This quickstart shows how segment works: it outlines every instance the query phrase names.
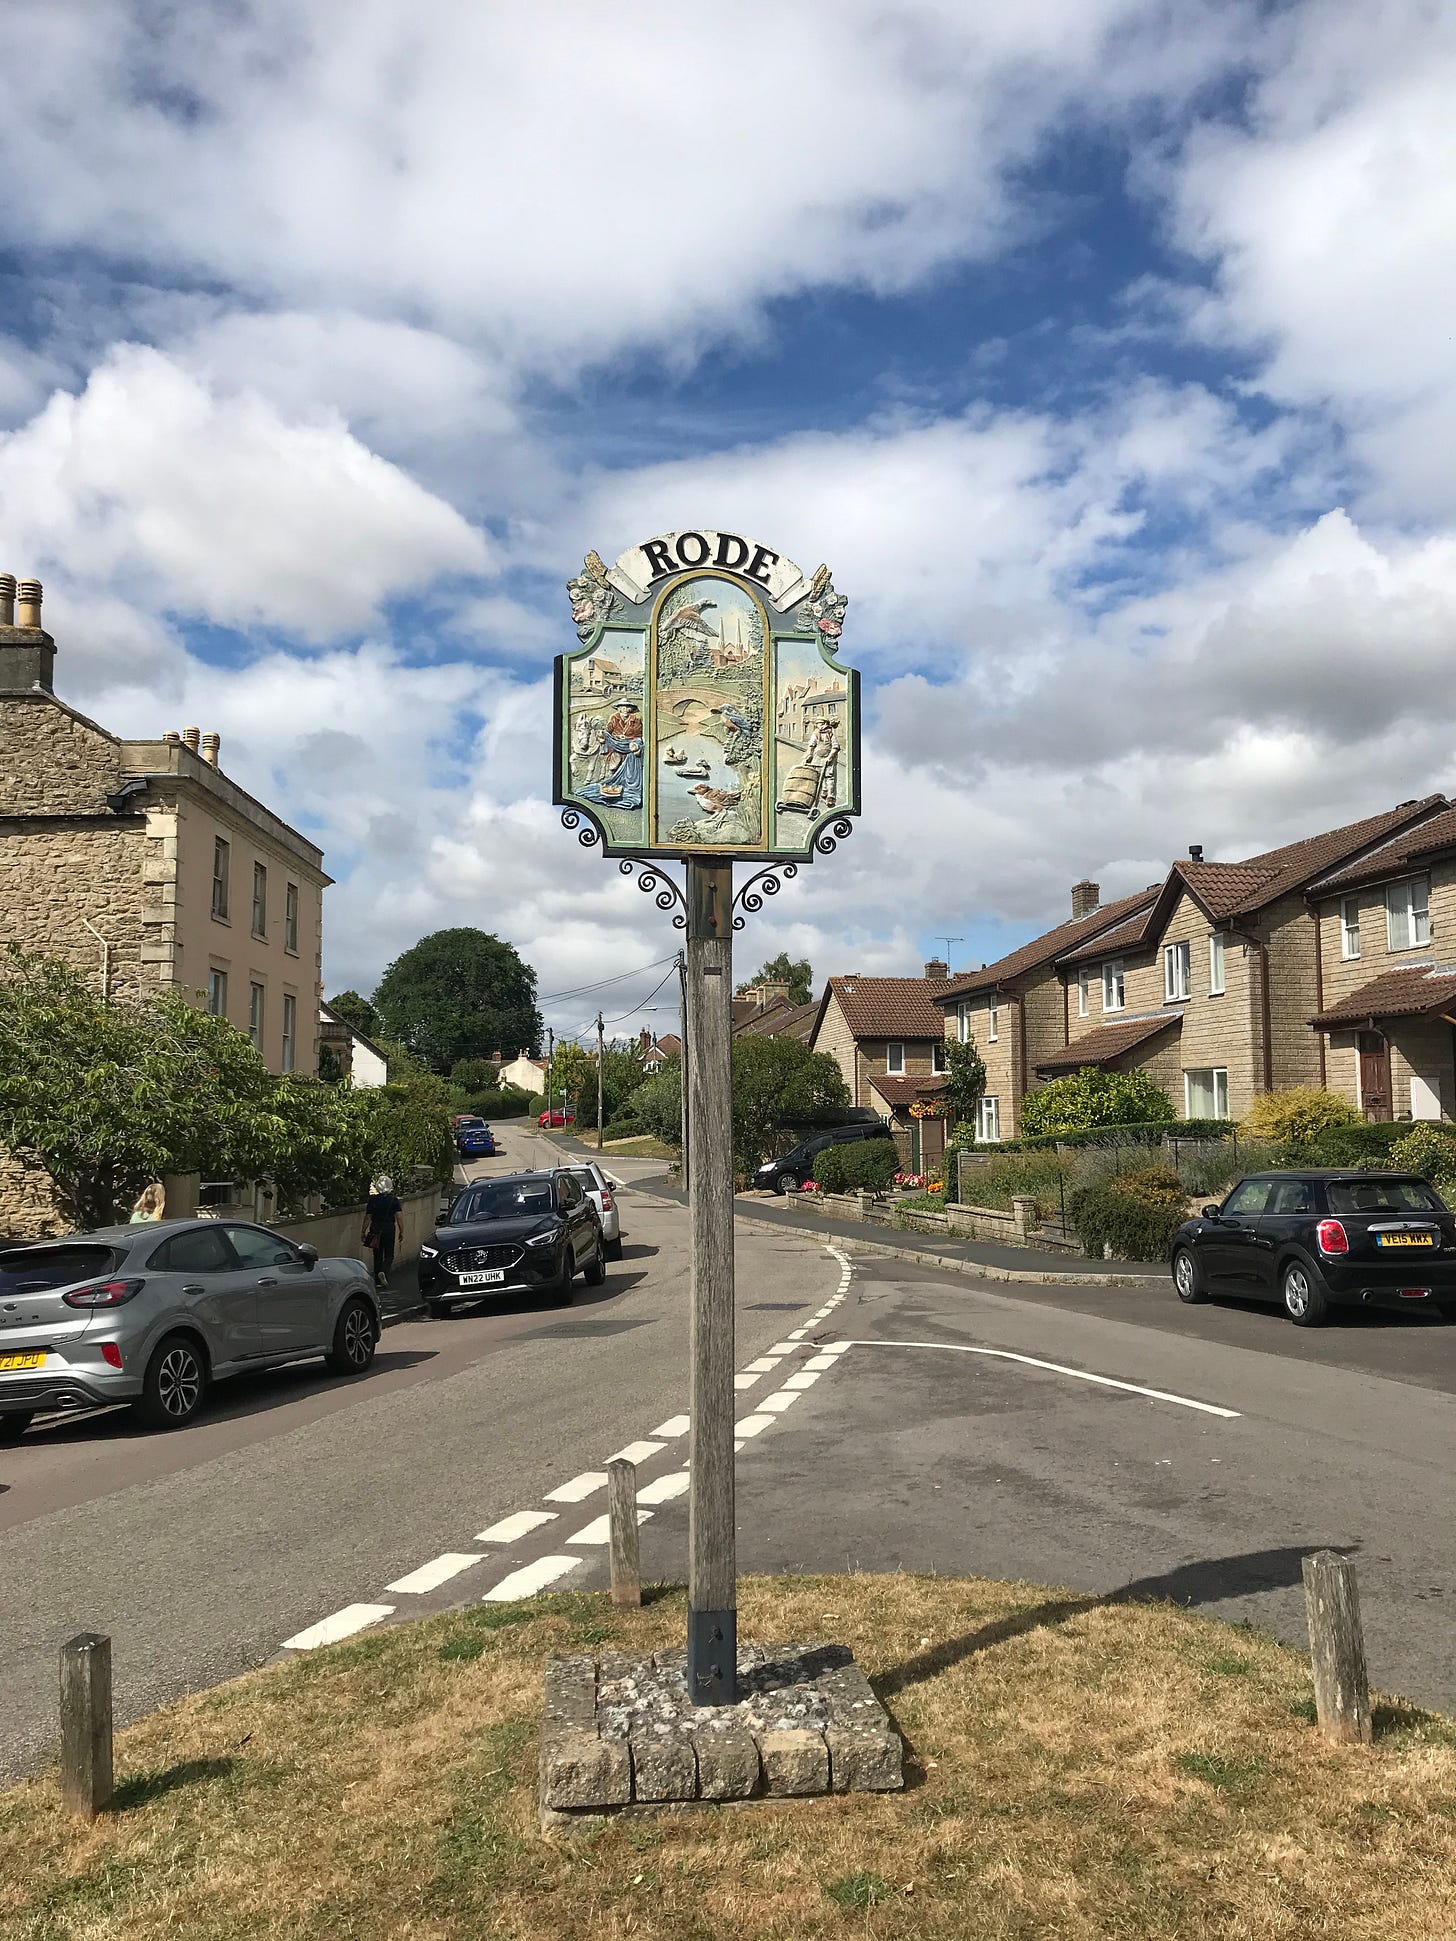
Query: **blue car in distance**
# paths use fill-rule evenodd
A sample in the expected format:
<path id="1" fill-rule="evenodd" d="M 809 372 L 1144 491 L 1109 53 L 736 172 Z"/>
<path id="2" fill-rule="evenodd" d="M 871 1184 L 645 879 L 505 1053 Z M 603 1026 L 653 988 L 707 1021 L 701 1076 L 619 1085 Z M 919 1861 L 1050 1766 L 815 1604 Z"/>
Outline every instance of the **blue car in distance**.
<path id="1" fill-rule="evenodd" d="M 456 1129 L 456 1147 L 460 1158 L 473 1158 L 496 1155 L 497 1147 L 491 1127 L 481 1121 L 461 1123 Z"/>

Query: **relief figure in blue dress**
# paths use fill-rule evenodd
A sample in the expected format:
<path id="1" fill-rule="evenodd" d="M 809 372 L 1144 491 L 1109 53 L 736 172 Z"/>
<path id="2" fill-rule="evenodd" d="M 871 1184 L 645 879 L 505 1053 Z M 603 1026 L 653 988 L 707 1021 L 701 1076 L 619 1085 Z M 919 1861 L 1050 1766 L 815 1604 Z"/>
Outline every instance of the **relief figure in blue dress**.
<path id="1" fill-rule="evenodd" d="M 615 714 L 602 734 L 600 745 L 603 753 L 619 758 L 610 775 L 599 781 L 582 786 L 576 792 L 579 798 L 606 807 L 637 811 L 643 804 L 643 731 L 641 717 L 634 708 L 623 713 Z"/>

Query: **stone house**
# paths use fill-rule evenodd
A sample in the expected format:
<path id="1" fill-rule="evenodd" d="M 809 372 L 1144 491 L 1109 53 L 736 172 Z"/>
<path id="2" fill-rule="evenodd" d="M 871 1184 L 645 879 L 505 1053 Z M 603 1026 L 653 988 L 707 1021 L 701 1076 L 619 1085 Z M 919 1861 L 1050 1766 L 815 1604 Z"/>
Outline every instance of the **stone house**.
<path id="1" fill-rule="evenodd" d="M 174 988 L 249 1033 L 271 1070 L 314 1073 L 317 1065 L 323 891 L 328 882 L 320 849 L 228 777 L 219 766 L 220 737 L 190 728 L 143 741 L 118 737 L 65 703 L 52 691 L 56 643 L 41 623 L 41 584 L 21 582 L 0 574 L 0 940 L 64 959 L 93 977 L 102 993 L 123 998 Z M 18 1212 L 33 1211 L 49 1194 L 0 1164 L 0 1225 L 15 1228 Z"/>
<path id="2" fill-rule="evenodd" d="M 932 959 L 921 978 L 843 976 L 830 978 L 818 1004 L 808 1041 L 812 1050 L 833 1056 L 843 1073 L 853 1107 L 869 1108 L 890 1121 L 898 1135 L 903 1160 L 917 1167 L 934 1163 L 944 1148 L 944 1124 L 938 1119 L 921 1121 L 912 1114 L 912 1106 L 933 1099 L 945 1087 L 945 1033 L 935 1000 L 950 980 L 946 963 Z"/>
<path id="3" fill-rule="evenodd" d="M 320 1055 L 326 1046 L 341 1077 L 346 1078 L 358 1089 L 376 1088 L 386 1084 L 388 1075 L 386 1054 L 375 1042 L 342 1017 L 326 1002 L 321 1002 L 319 1009 L 319 1031 Z"/>
<path id="4" fill-rule="evenodd" d="M 989 1068 L 980 1137 L 1013 1137 L 1026 1091 L 1078 1068 L 1145 1071 L 1167 1091 L 1182 1118 L 1242 1117 L 1257 1093 L 1296 1084 L 1330 1085 L 1376 1117 L 1398 1112 L 1437 1116 L 1456 1107 L 1456 1071 L 1444 1010 L 1454 1008 L 1456 973 L 1446 988 L 1431 942 L 1448 866 L 1456 920 L 1456 811 L 1438 794 L 1232 864 L 1206 862 L 1198 845 L 1157 886 L 1102 909 L 1094 885 L 1077 886 L 1074 919 L 944 994 L 948 1034 L 974 1034 Z M 1000 1039 L 994 1008 L 1010 995 L 1016 1003 L 1010 1051 L 988 1056 Z M 1358 914 L 1371 906 L 1384 917 L 1366 953 Z M 1076 899 L 1089 891 L 1094 909 L 1078 917 Z"/>

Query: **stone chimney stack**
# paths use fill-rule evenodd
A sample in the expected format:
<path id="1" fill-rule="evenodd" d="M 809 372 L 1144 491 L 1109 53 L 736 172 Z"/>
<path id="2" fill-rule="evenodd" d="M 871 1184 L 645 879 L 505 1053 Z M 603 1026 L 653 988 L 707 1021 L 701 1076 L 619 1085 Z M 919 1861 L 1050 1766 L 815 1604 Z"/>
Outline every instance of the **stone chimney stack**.
<path id="1" fill-rule="evenodd" d="M 1094 913 L 1100 905 L 1100 884 L 1084 879 L 1071 886 L 1071 913 L 1073 921 Z"/>
<path id="2" fill-rule="evenodd" d="M 215 768 L 219 765 L 220 734 L 214 731 L 203 734 L 201 738 L 200 751 L 202 760 Z"/>
<path id="3" fill-rule="evenodd" d="M 200 729 L 195 726 L 186 726 L 182 732 L 183 744 L 194 754 L 200 754 Z"/>
<path id="4" fill-rule="evenodd" d="M 924 975 L 927 980 L 944 982 L 949 980 L 949 967 L 947 961 L 936 958 L 926 961 L 924 969 Z"/>
<path id="5" fill-rule="evenodd" d="M 55 643 L 42 626 L 42 582 L 30 578 L 17 583 L 13 574 L 0 574 L 0 690 L 13 693 L 40 689 L 48 693 L 52 690 Z"/>

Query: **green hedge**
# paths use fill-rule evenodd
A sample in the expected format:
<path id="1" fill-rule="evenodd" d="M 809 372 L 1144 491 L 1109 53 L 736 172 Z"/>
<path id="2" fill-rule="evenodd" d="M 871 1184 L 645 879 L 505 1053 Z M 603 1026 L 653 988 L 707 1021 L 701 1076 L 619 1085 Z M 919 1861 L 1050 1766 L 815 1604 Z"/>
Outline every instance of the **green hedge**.
<path id="1" fill-rule="evenodd" d="M 1309 1147 L 1290 1149 L 1291 1163 L 1313 1163 L 1330 1166 L 1355 1166 L 1372 1161 L 1383 1164 L 1393 1143 L 1412 1132 L 1412 1122 L 1395 1121 L 1357 1124 L 1330 1128 L 1319 1134 Z"/>
<path id="2" fill-rule="evenodd" d="M 1187 1216 L 1184 1205 L 1126 1188 L 1116 1181 L 1075 1189 L 1068 1197 L 1068 1216 L 1088 1258 L 1101 1258 L 1109 1242 L 1113 1256 L 1136 1260 L 1158 1260 L 1168 1258 L 1174 1233 Z"/>
<path id="3" fill-rule="evenodd" d="M 816 1158 L 812 1174 L 816 1182 L 825 1191 L 846 1192 L 861 1190 L 880 1192 L 889 1187 L 899 1166 L 897 1148 L 891 1138 L 875 1138 L 827 1147 Z"/>
<path id="4" fill-rule="evenodd" d="M 639 1120 L 630 1116 L 623 1116 L 609 1123 L 604 1130 L 606 1138 L 613 1140 L 648 1136 L 648 1128 Z"/>
<path id="5" fill-rule="evenodd" d="M 1060 1145 L 1070 1148 L 1114 1148 L 1122 1146 L 1157 1146 L 1164 1138 L 1213 1140 L 1231 1137 L 1237 1130 L 1237 1122 L 1225 1119 L 1193 1119 L 1183 1121 L 1143 1122 L 1095 1127 L 1079 1132 L 1034 1135 L 972 1146 L 965 1149 L 989 1153 L 1046 1150 Z"/>

